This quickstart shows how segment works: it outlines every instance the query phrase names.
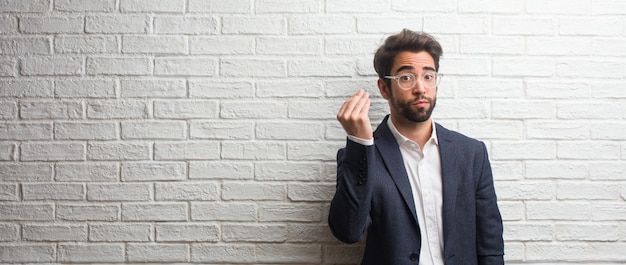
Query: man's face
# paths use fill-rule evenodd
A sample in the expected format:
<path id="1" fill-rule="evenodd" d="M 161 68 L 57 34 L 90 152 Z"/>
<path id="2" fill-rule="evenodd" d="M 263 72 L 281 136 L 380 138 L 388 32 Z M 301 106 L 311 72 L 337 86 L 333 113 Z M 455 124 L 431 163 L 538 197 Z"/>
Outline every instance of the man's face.
<path id="1" fill-rule="evenodd" d="M 436 104 L 436 97 L 437 87 L 429 88 L 425 87 L 423 82 L 420 78 L 426 72 L 436 71 L 433 58 L 425 51 L 419 52 L 402 52 L 396 55 L 390 76 L 396 76 L 405 73 L 411 73 L 418 77 L 415 86 L 407 90 L 400 88 L 396 80 L 390 80 L 391 87 L 389 87 L 388 94 L 381 90 L 383 97 L 389 101 L 391 115 L 399 118 L 418 123 L 424 122 L 429 120 Z"/>

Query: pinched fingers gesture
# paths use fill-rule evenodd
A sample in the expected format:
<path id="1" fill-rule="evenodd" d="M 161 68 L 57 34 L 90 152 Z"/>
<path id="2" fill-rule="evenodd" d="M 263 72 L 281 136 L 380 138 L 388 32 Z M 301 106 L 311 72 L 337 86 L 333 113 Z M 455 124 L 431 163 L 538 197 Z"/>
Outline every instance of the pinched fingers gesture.
<path id="1" fill-rule="evenodd" d="M 371 123 L 368 115 L 370 104 L 369 93 L 361 89 L 349 98 L 341 107 L 337 115 L 338 120 L 348 135 L 350 135 L 364 139 L 373 139 Z"/>

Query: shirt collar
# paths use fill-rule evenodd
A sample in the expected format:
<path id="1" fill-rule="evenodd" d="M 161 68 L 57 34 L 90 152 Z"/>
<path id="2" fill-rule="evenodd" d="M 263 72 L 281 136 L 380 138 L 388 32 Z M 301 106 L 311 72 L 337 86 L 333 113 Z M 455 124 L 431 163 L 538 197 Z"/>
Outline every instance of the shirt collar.
<path id="1" fill-rule="evenodd" d="M 390 129 L 390 130 L 397 142 L 400 147 L 403 144 L 408 141 L 413 143 L 413 141 L 401 134 L 399 132 L 393 123 L 391 117 L 389 117 L 387 121 L 387 124 Z M 432 131 L 429 139 L 427 143 L 431 142 L 435 144 L 436 145 L 438 145 L 438 140 L 436 132 L 436 128 L 434 120 L 431 119 L 432 125 Z"/>

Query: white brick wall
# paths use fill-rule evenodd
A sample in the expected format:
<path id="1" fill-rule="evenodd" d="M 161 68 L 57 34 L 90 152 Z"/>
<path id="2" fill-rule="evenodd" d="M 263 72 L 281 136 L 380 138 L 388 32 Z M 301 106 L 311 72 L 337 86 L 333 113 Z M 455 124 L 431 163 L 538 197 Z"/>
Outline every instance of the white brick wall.
<path id="1" fill-rule="evenodd" d="M 621 264 L 626 263 L 626 2 L 619 0 L 444 0 L 440 1 L 372 0 L 0 0 L 0 263 L 58 264 L 69 263 L 105 263 L 357 264 L 363 245 L 344 245 L 334 239 L 326 226 L 327 208 L 335 186 L 335 151 L 344 144 L 344 133 L 333 117 L 344 99 L 361 87 L 374 94 L 371 116 L 375 124 L 386 114 L 387 106 L 377 92 L 371 59 L 382 38 L 403 28 L 426 31 L 438 37 L 445 47 L 440 69 L 444 75 L 435 118 L 443 124 L 488 143 L 500 206 L 505 221 L 506 259 L 509 264 Z"/>

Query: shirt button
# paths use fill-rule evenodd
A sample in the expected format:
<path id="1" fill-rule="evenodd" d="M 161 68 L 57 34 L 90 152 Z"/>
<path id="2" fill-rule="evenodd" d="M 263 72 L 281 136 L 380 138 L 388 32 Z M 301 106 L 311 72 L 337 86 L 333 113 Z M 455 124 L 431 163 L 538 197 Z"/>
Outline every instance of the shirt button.
<path id="1" fill-rule="evenodd" d="M 410 258 L 412 261 L 416 261 L 419 257 L 420 256 L 416 253 L 412 253 L 410 256 Z"/>

